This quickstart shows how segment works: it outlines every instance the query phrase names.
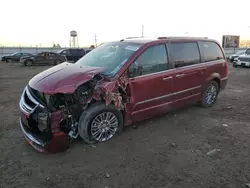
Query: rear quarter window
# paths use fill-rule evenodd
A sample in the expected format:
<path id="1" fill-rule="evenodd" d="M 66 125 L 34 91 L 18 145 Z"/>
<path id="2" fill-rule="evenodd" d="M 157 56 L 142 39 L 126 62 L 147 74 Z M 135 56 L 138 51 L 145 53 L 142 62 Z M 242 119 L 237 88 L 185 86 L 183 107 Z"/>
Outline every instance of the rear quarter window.
<path id="1" fill-rule="evenodd" d="M 222 51 L 218 44 L 214 42 L 199 42 L 199 46 L 201 51 L 203 55 L 203 62 L 207 62 L 221 59 L 224 59 L 224 56 Z"/>

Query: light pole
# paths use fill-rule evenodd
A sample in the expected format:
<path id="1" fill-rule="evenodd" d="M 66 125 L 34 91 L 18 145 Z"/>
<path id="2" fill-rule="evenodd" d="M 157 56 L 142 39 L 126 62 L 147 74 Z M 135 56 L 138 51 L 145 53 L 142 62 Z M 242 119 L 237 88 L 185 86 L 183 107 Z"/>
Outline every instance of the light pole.
<path id="1" fill-rule="evenodd" d="M 95 43 L 95 47 L 97 47 L 97 37 L 95 33 L 94 37 Z"/>
<path id="2" fill-rule="evenodd" d="M 144 36 L 144 25 L 142 25 L 142 39 Z"/>

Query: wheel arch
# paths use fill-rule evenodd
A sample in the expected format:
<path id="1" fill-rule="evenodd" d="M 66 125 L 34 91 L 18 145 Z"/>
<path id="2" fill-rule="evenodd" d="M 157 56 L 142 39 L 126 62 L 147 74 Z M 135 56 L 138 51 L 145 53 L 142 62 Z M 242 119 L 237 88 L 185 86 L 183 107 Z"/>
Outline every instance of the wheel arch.
<path id="1" fill-rule="evenodd" d="M 221 84 L 221 77 L 219 73 L 214 73 L 212 74 L 207 78 L 206 83 L 210 82 L 211 81 L 216 81 L 219 87 L 220 90 Z"/>
<path id="2" fill-rule="evenodd" d="M 28 62 L 26 61 L 31 61 L 32 63 L 33 64 L 34 64 L 34 60 L 32 59 L 26 59 L 24 63 Z"/>

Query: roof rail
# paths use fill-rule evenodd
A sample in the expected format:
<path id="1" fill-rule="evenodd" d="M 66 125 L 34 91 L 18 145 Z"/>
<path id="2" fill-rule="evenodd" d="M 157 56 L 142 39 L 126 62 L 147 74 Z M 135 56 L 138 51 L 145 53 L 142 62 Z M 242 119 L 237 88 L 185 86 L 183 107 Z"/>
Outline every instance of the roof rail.
<path id="1" fill-rule="evenodd" d="M 125 39 L 130 39 L 139 38 L 143 38 L 141 37 L 128 37 Z"/>
<path id="2" fill-rule="evenodd" d="M 169 37 L 159 37 L 156 39 L 167 39 Z"/>
<path id="3" fill-rule="evenodd" d="M 159 37 L 156 39 L 208 39 L 208 37 L 192 37 L 182 36 L 184 37 L 180 36 L 170 36 L 168 37 Z"/>

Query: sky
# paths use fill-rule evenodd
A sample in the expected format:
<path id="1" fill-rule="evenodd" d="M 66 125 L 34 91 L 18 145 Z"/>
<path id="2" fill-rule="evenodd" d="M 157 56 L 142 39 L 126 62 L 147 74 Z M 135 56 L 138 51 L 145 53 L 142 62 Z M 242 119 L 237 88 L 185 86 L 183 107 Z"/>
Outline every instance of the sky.
<path id="1" fill-rule="evenodd" d="M 17 46 L 51 46 L 55 43 L 59 43 L 62 46 L 69 46 L 70 34 L 70 30 L 76 30 L 78 34 L 78 42 L 80 46 L 87 46 L 95 44 L 94 35 L 96 34 L 98 44 L 109 41 L 122 39 L 128 37 L 141 36 L 142 30 L 142 25 L 144 25 L 144 36 L 154 37 L 163 36 L 192 36 L 207 37 L 215 39 L 221 42 L 223 35 L 239 35 L 243 38 L 250 38 L 250 23 L 249 16 L 250 0 L 157 0 L 69 0 L 1 0 L 0 23 L 0 45 Z"/>

